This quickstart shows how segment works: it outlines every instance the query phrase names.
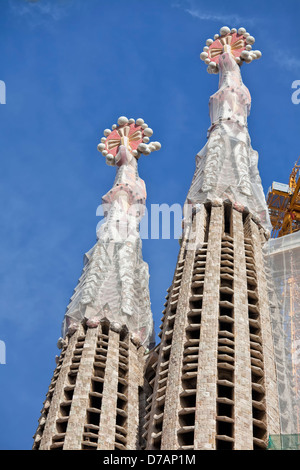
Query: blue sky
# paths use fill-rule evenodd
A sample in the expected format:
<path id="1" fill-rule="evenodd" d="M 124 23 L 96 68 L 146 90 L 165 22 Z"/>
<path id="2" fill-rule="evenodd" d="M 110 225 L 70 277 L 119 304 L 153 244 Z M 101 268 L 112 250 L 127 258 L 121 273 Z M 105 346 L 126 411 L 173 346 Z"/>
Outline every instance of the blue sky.
<path id="1" fill-rule="evenodd" d="M 97 0 L 2 0 L 0 4 L 0 79 L 6 83 L 6 104 L 0 106 L 0 134 L 1 150 L 0 193 L 1 216 L 0 233 L 0 340 L 6 343 L 6 364 L 0 366 L 0 449 L 30 449 L 40 413 L 55 365 L 56 346 L 65 310 L 81 272 L 83 256 L 95 243 L 97 218 L 96 209 L 113 182 L 115 170 L 107 166 L 97 147 L 104 129 L 111 126 L 122 115 L 135 118 L 142 117 L 154 131 L 153 139 L 161 142 L 163 149 L 139 160 L 139 171 L 147 186 L 148 204 L 183 204 L 194 172 L 196 153 L 204 146 L 209 125 L 208 98 L 217 88 L 218 76 L 208 75 L 199 55 L 207 39 L 219 31 L 221 26 L 244 27 L 256 38 L 255 48 L 262 50 L 263 58 L 242 68 L 243 80 L 250 90 L 253 102 L 249 125 L 253 148 L 259 151 L 259 167 L 265 192 L 273 181 L 287 182 L 290 171 L 299 153 L 300 106 L 292 103 L 292 81 L 300 79 L 300 49 L 298 29 L 300 2 L 291 0 L 267 2 L 214 1 L 214 6 L 203 0 L 110 0 L 105 2 Z M 166 291 L 171 282 L 179 247 L 178 240 L 143 240 L 143 257 L 149 263 L 152 310 L 158 332 Z"/>

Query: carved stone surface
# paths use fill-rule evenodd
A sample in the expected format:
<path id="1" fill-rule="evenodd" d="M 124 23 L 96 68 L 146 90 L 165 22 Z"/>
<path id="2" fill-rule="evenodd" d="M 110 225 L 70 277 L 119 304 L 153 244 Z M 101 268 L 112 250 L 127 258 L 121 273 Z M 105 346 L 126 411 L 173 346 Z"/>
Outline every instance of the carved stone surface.
<path id="1" fill-rule="evenodd" d="M 94 247 L 85 255 L 84 268 L 78 284 L 67 308 L 63 324 L 63 336 L 74 331 L 80 322 L 86 321 L 87 326 L 95 327 L 100 319 L 106 318 L 113 324 L 126 325 L 131 333 L 136 335 L 144 346 L 148 346 L 153 340 L 153 322 L 150 304 L 148 264 L 142 259 L 142 244 L 139 232 L 139 223 L 144 214 L 145 209 L 146 193 L 145 182 L 138 176 L 137 160 L 126 145 L 120 145 L 114 159 L 117 169 L 114 185 L 102 199 L 105 219 L 97 234 L 98 240 Z"/>
<path id="2" fill-rule="evenodd" d="M 239 67 L 230 53 L 223 53 L 219 59 L 220 78 L 218 91 L 211 96 L 209 103 L 211 126 L 208 133 L 208 140 L 205 146 L 196 156 L 196 169 L 190 190 L 187 197 L 187 202 L 194 204 L 199 203 L 204 203 L 220 198 L 224 201 L 228 199 L 238 207 L 246 207 L 259 221 L 266 229 L 270 228 L 269 216 L 257 164 L 258 160 L 258 153 L 252 148 L 247 126 L 247 117 L 250 111 L 251 99 L 248 88 L 243 84 Z"/>

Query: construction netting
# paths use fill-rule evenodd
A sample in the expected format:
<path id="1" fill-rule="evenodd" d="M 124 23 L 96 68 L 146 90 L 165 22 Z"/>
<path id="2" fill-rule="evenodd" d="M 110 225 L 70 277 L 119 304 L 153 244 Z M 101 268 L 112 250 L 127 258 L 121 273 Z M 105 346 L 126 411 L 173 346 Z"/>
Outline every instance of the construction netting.
<path id="1" fill-rule="evenodd" d="M 300 387 L 300 231 L 283 237 L 269 240 L 264 247 L 264 251 L 269 291 L 270 310 L 277 375 L 280 416 L 281 435 L 271 437 L 271 448 L 283 448 L 299 446 L 300 424 L 300 395 L 299 391 Z"/>
<path id="2" fill-rule="evenodd" d="M 272 435 L 269 437 L 268 450 L 300 450 L 300 435 L 298 434 L 283 434 L 281 435 Z"/>

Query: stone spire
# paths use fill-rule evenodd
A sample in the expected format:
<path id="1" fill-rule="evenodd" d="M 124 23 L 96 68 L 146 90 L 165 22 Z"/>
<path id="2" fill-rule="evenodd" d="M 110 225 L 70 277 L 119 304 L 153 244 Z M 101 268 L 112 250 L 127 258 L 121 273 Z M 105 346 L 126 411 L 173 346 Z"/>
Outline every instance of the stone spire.
<path id="1" fill-rule="evenodd" d="M 208 131 L 208 139 L 206 144 L 196 157 L 196 171 L 186 200 L 191 204 L 204 203 L 219 198 L 226 200 L 251 212 L 266 229 L 270 229 L 269 215 L 257 166 L 258 160 L 258 153 L 252 149 L 247 124 L 247 118 L 250 112 L 251 102 L 250 92 L 243 82 L 241 76 L 240 67 L 244 62 L 248 63 L 261 57 L 261 51 L 251 51 L 255 39 L 243 28 L 238 30 L 225 27 L 220 29 L 220 35 L 215 35 L 213 40 L 209 38 L 200 57 L 208 65 L 208 73 L 219 73 L 219 90 L 209 98 L 209 106 L 211 125 Z"/>
<path id="2" fill-rule="evenodd" d="M 238 30 L 222 27 L 218 36 L 208 40 L 201 57 L 208 66 L 208 73 L 220 73 L 219 89 L 209 100 L 211 123 L 206 144 L 197 156 L 195 174 L 186 200 L 182 241 L 172 284 L 169 288 L 161 325 L 161 342 L 154 350 L 148 361 L 146 376 L 152 389 L 148 401 L 144 436 L 147 450 L 240 450 L 267 449 L 269 435 L 278 433 L 280 429 L 277 382 L 267 283 L 261 245 L 268 239 L 268 212 L 257 167 L 257 153 L 252 149 L 247 127 L 247 118 L 251 104 L 250 93 L 241 80 L 240 65 L 260 57 L 260 51 L 251 51 L 254 39 L 243 27 Z"/>
<path id="3" fill-rule="evenodd" d="M 96 325 L 104 318 L 112 322 L 127 326 L 132 335 L 136 335 L 144 346 L 148 346 L 153 340 L 153 326 L 148 283 L 149 279 L 148 266 L 142 259 L 141 242 L 139 231 L 139 223 L 145 212 L 146 190 L 145 184 L 138 174 L 137 161 L 143 152 L 147 156 L 153 151 L 160 149 L 160 144 L 156 142 L 148 143 L 153 132 L 142 119 L 132 120 L 122 116 L 118 120 L 118 125 L 113 125 L 112 130 L 106 129 L 97 149 L 105 156 L 107 164 L 118 168 L 113 186 L 102 199 L 102 205 L 104 216 L 104 221 L 97 233 L 98 240 L 94 247 L 85 255 L 84 269 L 67 309 L 63 324 L 63 336 L 77 329 L 80 322 L 85 321 L 87 326 Z"/>
<path id="4" fill-rule="evenodd" d="M 32 449 L 49 450 L 132 450 L 140 448 L 142 440 L 140 434 L 140 420 L 144 404 L 144 373 L 145 353 L 153 340 L 153 322 L 150 306 L 148 265 L 142 259 L 139 223 L 144 213 L 146 196 L 145 182 L 138 176 L 137 161 L 141 154 L 148 154 L 160 148 L 159 142 L 148 143 L 153 131 L 140 119 L 134 121 L 121 116 L 112 130 L 106 129 L 98 147 L 105 157 L 108 164 L 116 166 L 117 170 L 113 186 L 103 198 L 104 220 L 97 234 L 98 240 L 94 247 L 85 255 L 84 269 L 67 309 L 63 324 L 63 337 L 58 342 L 61 352 L 43 406 Z"/>

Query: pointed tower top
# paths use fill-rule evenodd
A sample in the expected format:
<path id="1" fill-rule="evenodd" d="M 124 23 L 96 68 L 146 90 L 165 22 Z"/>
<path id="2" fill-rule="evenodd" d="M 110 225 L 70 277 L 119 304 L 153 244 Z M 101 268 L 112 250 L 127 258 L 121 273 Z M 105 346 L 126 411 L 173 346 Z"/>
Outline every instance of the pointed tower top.
<path id="1" fill-rule="evenodd" d="M 120 145 L 124 145 L 129 152 L 137 159 L 140 159 L 141 154 L 148 155 L 153 151 L 161 149 L 161 144 L 158 142 L 153 142 L 149 143 L 151 137 L 154 131 L 146 124 L 142 118 L 135 120 L 122 116 L 117 120 L 118 124 L 114 124 L 111 129 L 104 129 L 104 137 L 101 138 L 101 143 L 99 143 L 97 148 L 106 158 L 106 163 L 109 165 L 119 165 L 116 157 L 118 153 Z"/>
<path id="2" fill-rule="evenodd" d="M 231 53 L 238 65 L 242 66 L 243 62 L 250 63 L 252 60 L 261 58 L 262 53 L 258 50 L 253 51 L 252 46 L 256 39 L 248 33 L 245 28 L 242 27 L 238 29 L 234 28 L 231 29 L 224 25 L 220 30 L 220 34 L 216 34 L 213 39 L 207 39 L 206 45 L 199 57 L 208 65 L 207 69 L 208 73 L 213 73 L 217 74 L 219 71 L 219 57 L 225 52 Z"/>

